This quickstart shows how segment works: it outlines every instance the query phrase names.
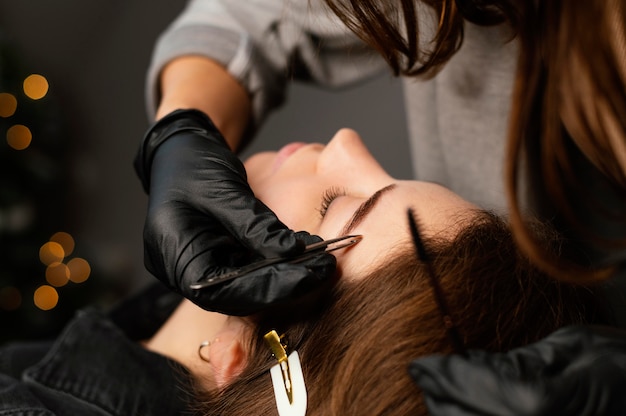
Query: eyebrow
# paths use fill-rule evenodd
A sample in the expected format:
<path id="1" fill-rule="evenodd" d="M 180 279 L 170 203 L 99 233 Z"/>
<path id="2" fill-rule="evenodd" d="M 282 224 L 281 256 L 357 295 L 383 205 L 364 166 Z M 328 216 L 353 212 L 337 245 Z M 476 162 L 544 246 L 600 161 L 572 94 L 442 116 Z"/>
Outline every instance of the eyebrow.
<path id="1" fill-rule="evenodd" d="M 350 233 L 356 226 L 362 222 L 365 218 L 373 209 L 380 200 L 381 197 L 386 193 L 396 188 L 396 184 L 391 184 L 377 191 L 359 206 L 343 228 L 340 235 L 346 235 Z"/>

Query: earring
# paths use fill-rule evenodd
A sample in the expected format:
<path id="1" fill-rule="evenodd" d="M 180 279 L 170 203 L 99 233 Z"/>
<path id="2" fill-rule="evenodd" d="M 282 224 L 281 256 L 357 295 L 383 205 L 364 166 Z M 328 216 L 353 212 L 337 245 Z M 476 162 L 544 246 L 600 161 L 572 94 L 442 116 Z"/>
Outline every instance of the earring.
<path id="1" fill-rule="evenodd" d="M 207 347 L 211 347 L 210 346 L 212 342 L 207 340 L 205 340 L 199 345 L 198 350 L 198 354 L 200 359 L 208 363 L 210 363 L 210 359 L 205 357 L 202 353 L 203 348 Z"/>

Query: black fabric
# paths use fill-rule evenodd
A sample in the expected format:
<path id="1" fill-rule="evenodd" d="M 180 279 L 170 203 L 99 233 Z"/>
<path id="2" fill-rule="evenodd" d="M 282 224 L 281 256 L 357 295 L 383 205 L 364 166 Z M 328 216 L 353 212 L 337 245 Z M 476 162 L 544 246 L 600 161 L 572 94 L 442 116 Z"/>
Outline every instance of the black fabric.
<path id="1" fill-rule="evenodd" d="M 190 385 L 188 371 L 174 361 L 145 349 L 133 339 L 141 339 L 140 334 L 151 335 L 155 327 L 161 326 L 176 302 L 169 293 L 163 292 L 160 284 L 148 288 L 126 302 L 122 303 L 109 314 L 93 309 L 79 311 L 54 342 L 13 342 L 0 347 L 0 415 L 35 415 L 80 416 L 179 415 L 188 414 Z M 115 321 L 123 323 L 125 330 L 116 325 Z M 138 315 L 140 311 L 146 312 L 146 316 Z"/>
<path id="2" fill-rule="evenodd" d="M 411 363 L 409 370 L 412 377 L 423 391 L 429 412 L 432 416 L 505 415 L 561 416 L 626 415 L 626 332 L 618 329 L 596 327 L 570 326 L 557 331 L 548 337 L 534 344 L 504 353 L 491 354 L 483 351 L 471 351 L 467 358 L 456 355 L 450 356 L 433 356 L 417 359 Z"/>
<path id="3" fill-rule="evenodd" d="M 171 291 L 160 282 L 155 282 L 143 288 L 133 295 L 123 299 L 115 305 L 107 312 L 108 316 L 124 333 L 129 338 L 136 341 L 142 340 L 152 337 L 165 321 L 174 311 L 183 299 L 181 295 Z"/>

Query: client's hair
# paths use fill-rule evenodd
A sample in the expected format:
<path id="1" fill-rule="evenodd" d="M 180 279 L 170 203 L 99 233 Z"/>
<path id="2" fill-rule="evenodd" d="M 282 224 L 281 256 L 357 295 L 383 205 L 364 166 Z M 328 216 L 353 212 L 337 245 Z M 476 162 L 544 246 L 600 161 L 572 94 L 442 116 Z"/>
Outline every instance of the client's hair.
<path id="1" fill-rule="evenodd" d="M 263 335 L 272 328 L 284 333 L 289 352 L 297 349 L 301 358 L 308 395 L 308 415 L 414 415 L 427 414 L 420 391 L 407 372 L 408 363 L 422 355 L 453 353 L 438 305 L 434 299 L 425 263 L 417 258 L 413 244 L 389 249 L 390 256 L 385 264 L 359 281 L 339 281 L 328 298 L 313 312 L 297 319 L 288 316 L 261 318 L 252 330 L 248 364 L 242 375 L 222 391 L 199 395 L 198 413 L 209 415 L 249 416 L 278 414 L 268 368 L 276 364 L 263 340 Z M 600 316 L 589 289 L 573 286 L 551 279 L 535 268 L 517 249 L 508 225 L 497 216 L 481 211 L 461 226 L 461 231 L 453 240 L 432 238 L 424 241 L 435 274 L 447 301 L 452 318 L 466 347 L 497 351 L 504 351 L 536 341 L 564 325 L 600 321 Z M 557 237 L 544 229 L 543 237 L 553 242 L 555 251 L 559 249 Z"/>

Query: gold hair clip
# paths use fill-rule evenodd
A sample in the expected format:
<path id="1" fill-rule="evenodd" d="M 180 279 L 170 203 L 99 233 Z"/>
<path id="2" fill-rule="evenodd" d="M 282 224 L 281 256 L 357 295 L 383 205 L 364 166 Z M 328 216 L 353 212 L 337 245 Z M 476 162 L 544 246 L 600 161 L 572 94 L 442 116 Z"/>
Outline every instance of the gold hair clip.
<path id="1" fill-rule="evenodd" d="M 265 335 L 264 338 L 278 362 L 278 364 L 273 366 L 270 370 L 278 411 L 280 416 L 303 416 L 306 414 L 307 402 L 307 395 L 301 365 L 297 351 L 293 351 L 288 357 L 286 351 L 286 347 L 281 341 L 281 339 L 274 329 Z"/>

